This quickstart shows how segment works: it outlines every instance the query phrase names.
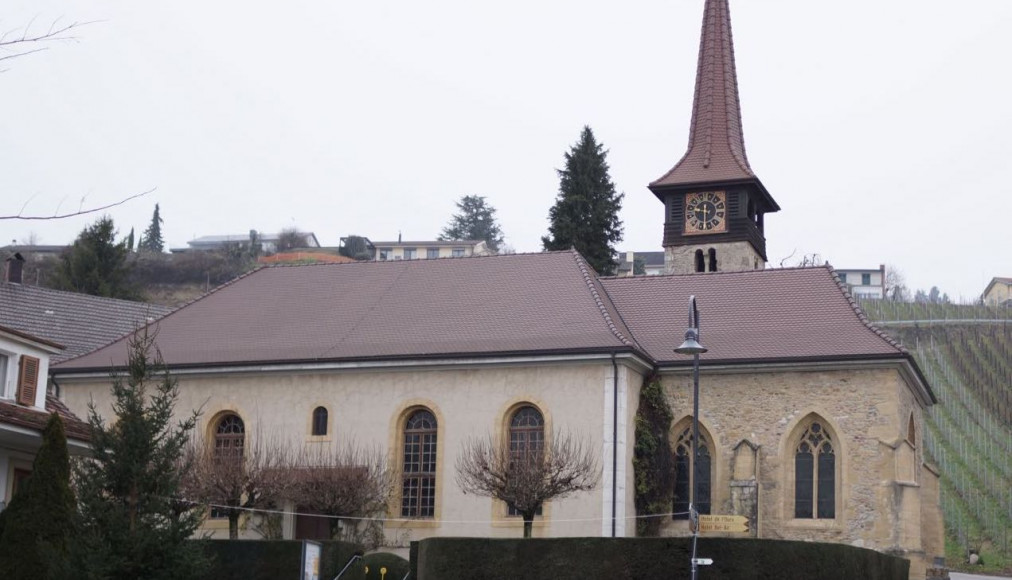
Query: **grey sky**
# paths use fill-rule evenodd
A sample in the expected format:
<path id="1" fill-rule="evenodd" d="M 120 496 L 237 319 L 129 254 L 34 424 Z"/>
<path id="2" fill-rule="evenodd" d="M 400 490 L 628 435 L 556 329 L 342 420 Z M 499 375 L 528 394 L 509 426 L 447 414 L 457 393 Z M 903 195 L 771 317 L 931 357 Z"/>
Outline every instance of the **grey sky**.
<path id="1" fill-rule="evenodd" d="M 352 232 L 375 240 L 432 238 L 446 224 L 460 195 L 483 194 L 496 207 L 509 244 L 519 251 L 538 251 L 558 185 L 556 169 L 586 123 L 608 148 L 613 180 L 624 193 L 625 249 L 660 250 L 664 211 L 645 185 L 668 170 L 685 152 L 703 0 L 612 2 L 592 1 L 258 2 L 6 0 L 0 28 L 15 29 L 35 17 L 39 28 L 55 18 L 100 21 L 77 31 L 78 41 L 10 62 L 0 77 L 0 213 L 44 214 L 84 205 L 101 205 L 156 186 L 156 193 L 110 211 L 121 233 L 145 229 L 156 201 L 161 205 L 167 244 L 179 247 L 194 236 L 296 227 L 314 232 L 325 246 Z M 914 289 L 936 285 L 954 297 L 978 296 L 992 276 L 1012 276 L 1009 161 L 1012 156 L 1012 117 L 1009 113 L 1012 3 L 1006 0 L 814 2 L 810 0 L 731 0 L 746 145 L 751 165 L 783 210 L 766 218 L 770 266 L 815 252 L 841 269 L 896 264 Z M 34 232 L 42 243 L 68 243 L 95 216 L 50 222 L 0 222 L 0 240 L 24 239 Z"/>

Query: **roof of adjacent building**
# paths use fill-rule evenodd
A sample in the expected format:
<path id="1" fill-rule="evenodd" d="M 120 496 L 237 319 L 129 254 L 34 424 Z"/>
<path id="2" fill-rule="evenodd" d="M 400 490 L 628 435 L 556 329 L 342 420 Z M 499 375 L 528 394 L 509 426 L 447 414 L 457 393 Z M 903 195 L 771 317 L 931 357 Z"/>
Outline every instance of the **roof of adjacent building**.
<path id="1" fill-rule="evenodd" d="M 137 328 L 170 312 L 171 308 L 159 305 L 93 296 L 15 283 L 0 282 L 0 325 L 65 346 L 65 350 L 50 357 L 54 363 L 84 354 L 130 333 Z"/>
<path id="2" fill-rule="evenodd" d="M 685 329 L 689 295 L 696 295 L 702 310 L 702 339 L 709 349 L 704 362 L 910 358 L 902 347 L 871 326 L 829 267 L 673 276 L 598 278 L 578 253 L 570 251 L 455 259 L 265 267 L 232 282 L 159 320 L 156 340 L 166 364 L 176 367 L 235 366 L 249 364 L 468 357 L 626 351 L 636 353 L 660 366 L 689 363 L 673 353 Z M 128 342 L 122 339 L 97 351 L 56 365 L 55 372 L 102 371 L 124 366 Z"/>
<path id="3" fill-rule="evenodd" d="M 1012 278 L 1008 277 L 994 277 L 989 283 L 985 289 L 982 295 L 987 295 L 991 290 L 995 286 L 999 284 L 1012 285 Z"/>
<path id="4" fill-rule="evenodd" d="M 370 242 L 375 246 L 393 247 L 412 246 L 441 246 L 445 247 L 454 246 L 473 246 L 485 242 L 482 240 L 425 240 L 421 241 L 380 241 Z"/>
<path id="5" fill-rule="evenodd" d="M 0 400 L 0 422 L 39 431 L 44 429 L 52 413 L 58 414 L 63 420 L 66 437 L 83 441 L 90 441 L 90 426 L 76 416 L 60 401 L 52 395 L 46 395 L 46 411 L 18 405 L 12 401 Z"/>

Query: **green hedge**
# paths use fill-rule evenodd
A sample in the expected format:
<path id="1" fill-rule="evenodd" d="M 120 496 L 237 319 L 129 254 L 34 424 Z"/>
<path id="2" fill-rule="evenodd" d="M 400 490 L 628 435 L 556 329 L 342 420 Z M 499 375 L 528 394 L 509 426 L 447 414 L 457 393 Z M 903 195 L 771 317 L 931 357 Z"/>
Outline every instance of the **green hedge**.
<path id="1" fill-rule="evenodd" d="M 417 562 L 418 580 L 584 580 L 588 578 L 605 578 L 611 580 L 644 580 L 654 578 L 689 578 L 691 538 L 618 538 L 502 539 L 434 538 L 419 542 Z M 696 556 L 714 559 L 713 566 L 700 567 L 699 580 L 908 580 L 909 561 L 870 550 L 838 544 L 769 540 L 713 538 L 700 538 Z"/>
<path id="2" fill-rule="evenodd" d="M 212 564 L 203 579 L 211 580 L 298 580 L 300 573 L 302 542 L 281 540 L 269 541 L 247 540 L 199 540 L 204 546 Z M 332 579 L 344 566 L 353 555 L 361 552 L 359 547 L 352 543 L 333 541 L 321 542 L 321 578 Z"/>

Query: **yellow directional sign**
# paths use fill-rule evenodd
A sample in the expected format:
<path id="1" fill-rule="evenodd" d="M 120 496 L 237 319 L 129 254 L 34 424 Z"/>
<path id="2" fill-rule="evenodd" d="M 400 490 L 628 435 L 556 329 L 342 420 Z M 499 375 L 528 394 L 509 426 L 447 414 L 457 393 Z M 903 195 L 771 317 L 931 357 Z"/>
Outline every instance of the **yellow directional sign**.
<path id="1" fill-rule="evenodd" d="M 747 516 L 733 515 L 711 515 L 701 514 L 699 517 L 699 529 L 700 533 L 712 532 L 727 533 L 745 533 L 749 532 L 749 524 Z"/>

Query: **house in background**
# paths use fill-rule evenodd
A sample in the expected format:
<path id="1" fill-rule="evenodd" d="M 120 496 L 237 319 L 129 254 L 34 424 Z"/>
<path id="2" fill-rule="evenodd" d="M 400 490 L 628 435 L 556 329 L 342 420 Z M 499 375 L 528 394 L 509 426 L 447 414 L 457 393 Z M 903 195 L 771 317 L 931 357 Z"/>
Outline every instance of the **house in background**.
<path id="1" fill-rule="evenodd" d="M 840 281 L 846 284 L 855 297 L 881 299 L 886 298 L 885 287 L 885 280 L 886 276 L 885 265 L 880 265 L 878 269 L 835 269 Z"/>
<path id="2" fill-rule="evenodd" d="M 255 235 L 261 244 L 263 252 L 268 254 L 276 252 L 281 233 L 260 233 L 252 229 L 249 234 L 221 235 L 211 235 L 203 236 L 187 242 L 188 248 L 171 248 L 171 253 L 182 253 L 192 251 L 209 251 L 220 250 L 230 245 L 247 246 Z M 305 238 L 304 248 L 321 248 L 320 243 L 313 232 L 300 232 Z"/>
<path id="3" fill-rule="evenodd" d="M 490 255 L 494 253 L 483 240 L 464 240 L 442 241 L 435 240 L 425 241 L 399 241 L 387 241 L 371 242 L 375 250 L 373 259 L 379 261 L 426 259 Z"/>
<path id="4" fill-rule="evenodd" d="M 636 265 L 637 261 L 642 262 L 644 272 L 640 275 L 660 275 L 665 273 L 665 251 L 637 252 L 627 251 L 619 253 L 619 265 L 617 269 L 617 275 L 623 277 L 636 275 Z"/>
<path id="5" fill-rule="evenodd" d="M 983 302 L 988 305 L 995 306 L 1012 306 L 1012 278 L 1006 277 L 994 277 L 985 289 L 982 295 Z"/>
<path id="6" fill-rule="evenodd" d="M 88 425 L 72 414 L 56 397 L 47 395 L 46 384 L 50 358 L 62 352 L 63 345 L 0 325 L 0 512 L 4 509 L 31 471 L 34 457 L 42 443 L 42 434 L 51 413 L 58 413 L 63 420 L 71 455 L 85 454 L 88 450 L 89 430 Z"/>

